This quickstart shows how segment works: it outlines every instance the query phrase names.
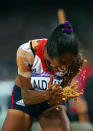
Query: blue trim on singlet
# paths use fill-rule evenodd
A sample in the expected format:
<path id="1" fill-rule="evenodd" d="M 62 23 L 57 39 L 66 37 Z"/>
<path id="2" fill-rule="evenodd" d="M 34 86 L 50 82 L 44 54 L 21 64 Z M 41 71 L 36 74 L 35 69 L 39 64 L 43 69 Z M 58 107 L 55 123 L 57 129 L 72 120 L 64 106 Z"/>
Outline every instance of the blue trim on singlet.
<path id="1" fill-rule="evenodd" d="M 43 72 L 41 73 L 31 73 L 31 77 L 50 77 L 52 74 L 51 74 L 47 72 Z M 61 80 L 64 78 L 61 76 L 59 76 L 54 74 L 53 76 L 55 80 L 56 79 Z"/>

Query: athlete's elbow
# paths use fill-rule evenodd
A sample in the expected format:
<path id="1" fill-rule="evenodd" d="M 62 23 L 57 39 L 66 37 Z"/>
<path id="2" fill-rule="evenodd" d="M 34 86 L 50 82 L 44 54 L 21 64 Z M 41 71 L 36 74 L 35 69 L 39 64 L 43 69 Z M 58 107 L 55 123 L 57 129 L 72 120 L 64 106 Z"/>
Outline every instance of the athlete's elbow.
<path id="1" fill-rule="evenodd" d="M 30 102 L 29 93 L 28 95 L 28 90 L 24 89 L 21 89 L 21 92 L 22 98 L 24 102 L 24 104 L 30 105 L 31 103 Z"/>

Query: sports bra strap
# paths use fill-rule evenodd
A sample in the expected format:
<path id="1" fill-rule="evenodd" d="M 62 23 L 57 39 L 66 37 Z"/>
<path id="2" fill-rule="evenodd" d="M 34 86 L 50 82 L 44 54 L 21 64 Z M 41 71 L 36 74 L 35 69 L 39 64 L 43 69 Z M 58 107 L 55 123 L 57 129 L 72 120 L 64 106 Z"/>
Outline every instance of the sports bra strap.
<path id="1" fill-rule="evenodd" d="M 34 50 L 32 46 L 32 39 L 30 42 L 31 49 L 34 56 L 35 58 L 35 54 L 36 55 Z"/>

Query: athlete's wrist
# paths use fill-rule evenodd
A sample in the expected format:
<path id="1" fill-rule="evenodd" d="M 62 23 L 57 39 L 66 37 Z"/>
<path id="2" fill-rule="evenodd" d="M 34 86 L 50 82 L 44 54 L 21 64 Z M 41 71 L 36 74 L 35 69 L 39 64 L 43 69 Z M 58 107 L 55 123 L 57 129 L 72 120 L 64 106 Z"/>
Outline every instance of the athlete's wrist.
<path id="1" fill-rule="evenodd" d="M 49 91 L 47 90 L 44 91 L 44 96 L 45 100 L 49 100 Z"/>

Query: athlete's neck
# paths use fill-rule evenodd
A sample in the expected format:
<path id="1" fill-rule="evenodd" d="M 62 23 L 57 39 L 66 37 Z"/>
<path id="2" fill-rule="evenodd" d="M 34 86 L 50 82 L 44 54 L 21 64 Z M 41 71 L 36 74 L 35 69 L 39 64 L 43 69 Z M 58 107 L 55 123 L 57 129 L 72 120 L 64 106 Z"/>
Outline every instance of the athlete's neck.
<path id="1" fill-rule="evenodd" d="M 43 50 L 43 59 L 45 60 L 50 56 L 48 56 L 46 47 L 44 45 Z"/>

